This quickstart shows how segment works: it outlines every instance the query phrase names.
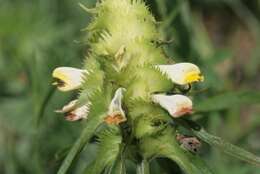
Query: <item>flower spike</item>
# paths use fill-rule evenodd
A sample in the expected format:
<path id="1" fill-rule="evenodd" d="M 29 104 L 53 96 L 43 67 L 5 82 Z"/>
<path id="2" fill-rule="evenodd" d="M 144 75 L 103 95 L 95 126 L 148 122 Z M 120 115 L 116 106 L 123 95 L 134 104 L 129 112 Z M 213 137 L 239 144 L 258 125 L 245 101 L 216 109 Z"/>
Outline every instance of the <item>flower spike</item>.
<path id="1" fill-rule="evenodd" d="M 84 76 L 85 75 L 83 74 L 88 72 L 85 70 L 69 67 L 58 67 L 53 71 L 52 75 L 56 80 L 57 81 L 52 84 L 57 86 L 60 91 L 64 91 L 64 92 L 80 88 L 80 87 L 82 84 Z"/>
<path id="2" fill-rule="evenodd" d="M 188 114 L 192 112 L 192 102 L 188 97 L 181 95 L 173 95 L 169 96 L 161 94 L 155 94 L 157 95 L 153 95 L 152 98 L 153 102 L 157 103 L 166 110 L 167 110 L 172 117 L 177 118 L 182 116 L 183 115 Z"/>
<path id="3" fill-rule="evenodd" d="M 201 74 L 201 72 L 199 68 L 195 65 L 191 63 L 176 63 L 178 64 L 168 65 L 159 65 L 155 66 L 160 69 L 159 70 L 167 75 L 172 81 L 172 82 L 180 85 L 184 85 L 189 84 L 195 82 L 203 81 L 204 79 L 204 78 Z"/>
<path id="4" fill-rule="evenodd" d="M 108 116 L 105 118 L 105 122 L 108 124 L 115 124 L 117 125 L 121 123 L 126 121 L 127 120 L 125 114 L 125 113 L 122 108 L 122 104 L 123 92 L 126 90 L 123 88 L 119 88 L 115 93 L 115 94 L 110 104 L 108 112 Z"/>

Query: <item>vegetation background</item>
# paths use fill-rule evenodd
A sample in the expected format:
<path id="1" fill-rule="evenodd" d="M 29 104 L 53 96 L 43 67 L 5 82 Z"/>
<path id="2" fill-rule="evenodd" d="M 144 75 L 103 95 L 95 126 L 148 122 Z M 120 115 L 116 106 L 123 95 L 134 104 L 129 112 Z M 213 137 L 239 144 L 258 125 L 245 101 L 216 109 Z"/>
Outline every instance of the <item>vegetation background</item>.
<path id="1" fill-rule="evenodd" d="M 74 97 L 77 93 L 63 93 L 53 90 L 51 72 L 56 66 L 69 66 L 80 67 L 87 51 L 86 33 L 80 30 L 85 28 L 90 19 L 89 14 L 79 7 L 78 2 L 92 8 L 97 1 L 93 0 L 0 0 L 0 174 L 50 174 L 56 172 L 67 152 L 79 135 L 82 126 L 80 122 L 74 123 L 65 121 L 62 116 L 58 115 L 53 112 Z M 174 42 L 164 45 L 167 55 L 177 61 L 187 61 L 195 63 L 202 67 L 206 80 L 195 91 L 195 103 L 201 112 L 191 117 L 205 127 L 211 133 L 217 135 L 256 154 L 260 155 L 260 6 L 260 0 L 146 0 L 147 4 L 159 22 L 159 28 L 163 40 L 170 40 Z M 203 144 L 200 154 L 216 174 L 259 174 L 260 169 L 227 156 L 220 151 Z M 92 142 L 90 150 L 83 152 L 78 163 L 73 166 L 75 173 L 80 173 L 85 166 L 95 155 L 96 145 Z M 174 170 L 173 164 L 165 159 L 162 159 L 164 165 L 160 170 L 157 164 L 152 165 L 152 173 L 172 174 Z"/>

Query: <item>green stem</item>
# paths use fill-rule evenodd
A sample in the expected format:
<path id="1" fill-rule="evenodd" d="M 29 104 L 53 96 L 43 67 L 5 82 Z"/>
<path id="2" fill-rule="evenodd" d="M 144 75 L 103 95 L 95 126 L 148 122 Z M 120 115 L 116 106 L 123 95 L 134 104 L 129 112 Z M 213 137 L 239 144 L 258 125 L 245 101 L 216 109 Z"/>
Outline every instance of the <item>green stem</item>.
<path id="1" fill-rule="evenodd" d="M 52 86 L 48 91 L 40 107 L 39 111 L 37 115 L 36 122 L 37 127 L 39 126 L 40 122 L 42 119 L 44 115 L 45 110 L 51 98 L 54 94 L 56 90 L 56 87 Z"/>
<path id="2" fill-rule="evenodd" d="M 119 152 L 117 156 L 117 158 L 111 168 L 109 172 L 107 173 L 110 174 L 126 174 L 125 160 L 126 158 L 126 145 L 127 144 L 121 143 Z"/>
<path id="3" fill-rule="evenodd" d="M 171 153 L 167 155 L 168 157 L 169 158 L 177 163 L 185 173 L 190 174 L 212 174 L 212 173 L 208 167 L 206 165 L 198 156 L 183 152 L 183 150 L 181 149 L 177 150 L 175 149 L 174 153 Z"/>
<path id="4" fill-rule="evenodd" d="M 174 141 L 171 142 L 168 147 L 164 153 L 165 156 L 172 160 L 176 162 L 185 173 L 192 174 L 200 174 L 203 173 L 199 171 L 194 165 L 191 161 L 190 156 L 191 158 L 190 153 L 185 153 L 183 149 L 181 149 L 179 145 Z"/>
<path id="5" fill-rule="evenodd" d="M 158 6 L 158 10 L 160 14 L 162 19 L 166 19 L 165 18 L 167 15 L 167 9 L 165 3 L 165 1 L 163 0 L 156 0 L 157 6 Z"/>
<path id="6" fill-rule="evenodd" d="M 214 147 L 216 147 L 218 148 L 227 154 L 254 165 L 259 166 L 260 166 L 260 157 L 257 156 L 243 149 L 223 140 L 219 137 L 209 134 L 206 130 L 201 127 L 197 123 L 190 120 L 186 120 L 182 119 L 183 120 L 177 120 L 178 123 L 184 127 L 190 130 L 198 137 L 203 141 Z"/>
<path id="7" fill-rule="evenodd" d="M 103 117 L 102 116 L 92 115 L 91 119 L 89 119 L 88 123 L 82 132 L 79 138 L 75 143 L 67 156 L 63 162 L 57 174 L 63 174 L 67 173 L 68 170 L 75 157 L 80 153 L 89 141 L 90 139 L 93 135 L 96 130 L 103 121 Z"/>
<path id="8" fill-rule="evenodd" d="M 143 159 L 137 166 L 137 174 L 150 174 L 150 169 L 149 162 L 145 159 Z"/>
<path id="9" fill-rule="evenodd" d="M 167 29 L 167 28 L 171 26 L 171 24 L 180 12 L 180 8 L 182 5 L 181 3 L 184 1 L 179 2 L 179 0 L 175 5 L 174 9 L 172 9 L 172 10 L 165 20 L 163 22 L 161 26 L 161 27 L 163 30 L 163 31 Z"/>

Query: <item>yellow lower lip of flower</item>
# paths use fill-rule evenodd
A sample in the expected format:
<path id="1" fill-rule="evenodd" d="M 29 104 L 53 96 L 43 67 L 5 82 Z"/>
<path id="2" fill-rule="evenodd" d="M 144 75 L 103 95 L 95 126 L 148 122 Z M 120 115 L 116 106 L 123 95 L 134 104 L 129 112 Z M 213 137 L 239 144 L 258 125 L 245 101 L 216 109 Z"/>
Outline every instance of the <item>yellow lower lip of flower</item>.
<path id="1" fill-rule="evenodd" d="M 196 72 L 192 72 L 188 73 L 185 77 L 185 83 L 190 83 L 204 81 L 204 75 L 203 77 L 200 73 Z"/>
<path id="2" fill-rule="evenodd" d="M 63 92 L 74 90 L 80 88 L 80 87 L 82 83 L 83 73 L 87 71 L 85 71 L 80 69 L 68 67 L 59 67 L 54 70 L 52 75 L 56 80 L 55 84 L 54 82 L 53 84 L 57 86 L 60 91 L 65 91 Z"/>
<path id="3" fill-rule="evenodd" d="M 54 78 L 58 80 L 52 84 L 55 85 L 57 85 L 59 88 L 60 84 L 59 81 L 64 83 L 68 81 L 69 81 L 69 77 L 68 77 L 63 73 L 59 72 L 55 72 L 53 75 Z"/>

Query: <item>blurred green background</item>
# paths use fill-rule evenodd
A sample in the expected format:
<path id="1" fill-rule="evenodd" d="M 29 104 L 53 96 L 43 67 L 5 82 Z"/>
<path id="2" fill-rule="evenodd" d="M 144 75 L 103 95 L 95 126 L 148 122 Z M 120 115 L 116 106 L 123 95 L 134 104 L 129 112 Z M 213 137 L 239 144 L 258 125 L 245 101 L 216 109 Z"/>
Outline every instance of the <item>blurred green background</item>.
<path id="1" fill-rule="evenodd" d="M 78 1 L 89 7 L 94 7 L 96 0 L 0 0 L 0 174 L 38 174 L 55 173 L 68 150 L 79 135 L 82 125 L 81 123 L 73 123 L 65 121 L 62 116 L 55 114 L 54 110 L 59 108 L 77 95 L 77 93 L 63 93 L 53 90 L 51 72 L 56 66 L 69 66 L 80 67 L 88 48 L 85 37 L 86 33 L 80 30 L 85 28 L 90 20 L 90 15 L 78 6 Z M 173 40 L 172 43 L 164 46 L 167 55 L 177 62 L 182 61 L 187 61 L 195 63 L 201 67 L 206 79 L 204 83 L 196 86 L 193 91 L 195 104 L 200 111 L 192 117 L 201 124 L 211 133 L 219 136 L 256 154 L 260 155 L 260 36 L 260 0 L 145 0 L 159 23 L 159 28 L 163 40 Z M 259 174 L 260 169 L 227 156 L 217 150 L 204 145 L 200 154 L 216 174 Z M 73 173 L 79 173 L 95 155 L 96 145 L 92 144 L 88 150 L 83 152 L 78 163 L 73 166 Z M 174 170 L 170 162 L 165 161 L 160 174 L 172 174 Z M 158 173 L 158 166 L 153 165 L 153 174 Z"/>

